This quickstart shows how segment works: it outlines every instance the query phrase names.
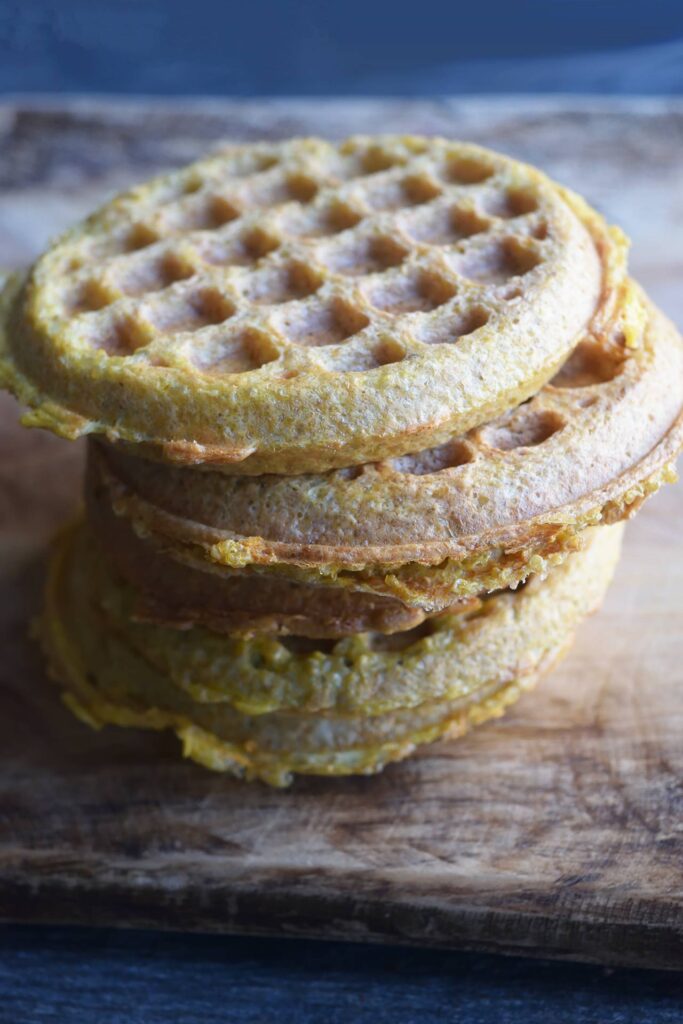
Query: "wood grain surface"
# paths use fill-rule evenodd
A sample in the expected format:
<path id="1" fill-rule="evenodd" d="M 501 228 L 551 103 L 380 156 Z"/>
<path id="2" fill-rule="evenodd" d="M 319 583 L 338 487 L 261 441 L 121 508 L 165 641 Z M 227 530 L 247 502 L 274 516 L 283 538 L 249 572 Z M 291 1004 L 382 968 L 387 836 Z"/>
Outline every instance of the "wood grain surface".
<path id="1" fill-rule="evenodd" d="M 285 793 L 216 776 L 181 760 L 172 737 L 110 729 L 94 734 L 64 712 L 26 631 L 37 606 L 50 533 L 78 506 L 81 447 L 17 427 L 15 404 L 4 396 L 0 409 L 0 918 L 304 935 L 490 949 L 645 966 L 683 968 L 683 489 L 678 485 L 656 497 L 629 528 L 625 555 L 605 609 L 585 624 L 567 663 L 506 717 L 454 744 L 440 744 L 372 779 L 299 781 Z M 374 101 L 117 105 L 74 101 L 68 106 L 8 105 L 0 109 L 0 262 L 12 265 L 29 260 L 49 237 L 117 186 L 193 156 L 219 137 L 249 138 L 319 132 L 334 136 L 368 130 L 434 131 L 471 138 L 532 160 L 583 192 L 634 237 L 632 266 L 651 293 L 679 323 L 683 320 L 683 187 L 683 104 L 660 102 L 471 101 L 411 102 Z"/>

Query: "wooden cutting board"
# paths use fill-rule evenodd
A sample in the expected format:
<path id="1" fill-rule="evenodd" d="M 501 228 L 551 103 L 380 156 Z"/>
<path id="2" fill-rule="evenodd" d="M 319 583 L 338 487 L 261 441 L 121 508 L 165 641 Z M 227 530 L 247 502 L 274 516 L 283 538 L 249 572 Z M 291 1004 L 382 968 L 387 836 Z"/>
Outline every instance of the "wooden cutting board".
<path id="1" fill-rule="evenodd" d="M 46 547 L 52 531 L 78 504 L 81 447 L 17 427 L 15 404 L 5 396 L 0 402 L 0 913 L 3 920 L 72 922 L 305 935 L 467 947 L 675 968 L 683 964 L 683 487 L 669 488 L 648 505 L 629 529 L 624 559 L 604 610 L 585 624 L 569 660 L 506 717 L 455 743 L 438 745 L 375 778 L 330 781 L 304 778 L 286 793 L 238 783 L 181 761 L 173 737 L 111 729 L 95 734 L 71 718 L 61 706 L 26 630 L 38 604 Z M 532 159 L 583 191 L 635 236 L 634 269 L 669 313 L 683 320 L 679 281 L 683 272 L 683 106 L 658 102 L 625 104 L 474 100 L 433 103 L 214 103 L 136 108 L 89 103 L 0 109 L 0 260 L 10 264 L 30 258 L 49 236 L 111 189 L 162 164 L 189 158 L 213 138 L 373 129 L 422 130 L 467 136 Z"/>

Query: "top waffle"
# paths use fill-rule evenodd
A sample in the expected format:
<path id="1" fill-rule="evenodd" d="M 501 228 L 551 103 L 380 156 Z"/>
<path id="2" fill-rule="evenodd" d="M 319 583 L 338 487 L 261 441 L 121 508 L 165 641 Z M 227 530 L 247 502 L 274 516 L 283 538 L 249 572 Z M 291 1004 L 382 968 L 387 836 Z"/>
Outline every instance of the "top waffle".
<path id="1" fill-rule="evenodd" d="M 203 462 L 240 474 L 313 472 L 407 454 L 434 445 L 485 422 L 529 397 L 551 376 L 622 285 L 625 245 L 587 206 L 531 168 L 478 147 L 434 138 L 355 138 L 337 146 L 316 140 L 224 148 L 209 158 L 118 197 L 56 243 L 22 280 L 13 280 L 5 290 L 4 336 L 0 337 L 0 378 L 33 408 L 27 420 L 71 438 L 91 431 L 143 446 L 148 455 L 184 463 Z"/>

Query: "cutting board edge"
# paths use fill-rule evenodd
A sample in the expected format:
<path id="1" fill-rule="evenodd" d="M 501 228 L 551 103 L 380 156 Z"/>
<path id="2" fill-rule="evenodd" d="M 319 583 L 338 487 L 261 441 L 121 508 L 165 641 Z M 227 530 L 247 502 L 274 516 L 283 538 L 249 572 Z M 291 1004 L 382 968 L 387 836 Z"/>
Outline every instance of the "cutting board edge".
<path id="1" fill-rule="evenodd" d="M 163 886 L 132 889 L 121 884 L 90 890 L 66 879 L 45 886 L 0 876 L 0 922 L 18 924 L 54 924 L 302 938 L 464 950 L 593 963 L 612 966 L 683 971 L 683 909 L 674 923 L 652 920 L 644 932 L 643 919 L 631 920 L 617 912 L 627 904 L 615 904 L 613 919 L 605 919 L 605 907 L 591 909 L 590 898 L 577 899 L 578 906 L 567 905 L 561 915 L 504 910 L 458 903 L 447 907 L 382 898 L 349 899 L 348 893 L 328 895 L 287 891 L 271 894 L 244 887 L 225 888 L 209 906 L 201 906 L 207 895 L 188 888 L 173 901 Z M 657 901 L 627 901 L 632 912 L 655 909 Z"/>

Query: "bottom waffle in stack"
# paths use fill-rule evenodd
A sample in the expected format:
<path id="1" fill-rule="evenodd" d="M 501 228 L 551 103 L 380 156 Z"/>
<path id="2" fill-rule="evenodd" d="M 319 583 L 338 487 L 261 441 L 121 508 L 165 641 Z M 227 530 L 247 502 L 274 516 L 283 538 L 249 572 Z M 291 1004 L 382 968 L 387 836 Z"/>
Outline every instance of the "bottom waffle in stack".
<path id="1" fill-rule="evenodd" d="M 207 767 L 280 786 L 289 784 L 294 773 L 326 775 L 370 774 L 411 753 L 418 745 L 462 734 L 470 727 L 500 714 L 565 654 L 581 621 L 602 602 L 620 553 L 622 525 L 591 528 L 586 544 L 543 578 L 535 576 L 516 590 L 502 590 L 392 635 L 370 632 L 329 640 L 264 634 L 241 636 L 220 633 L 199 624 L 183 629 L 137 619 L 135 590 L 107 567 L 86 524 L 80 524 L 63 535 L 53 559 L 40 634 L 54 675 L 65 688 L 65 700 L 72 710 L 91 725 L 114 724 L 155 729 L 173 729 L 182 742 L 185 755 Z"/>

